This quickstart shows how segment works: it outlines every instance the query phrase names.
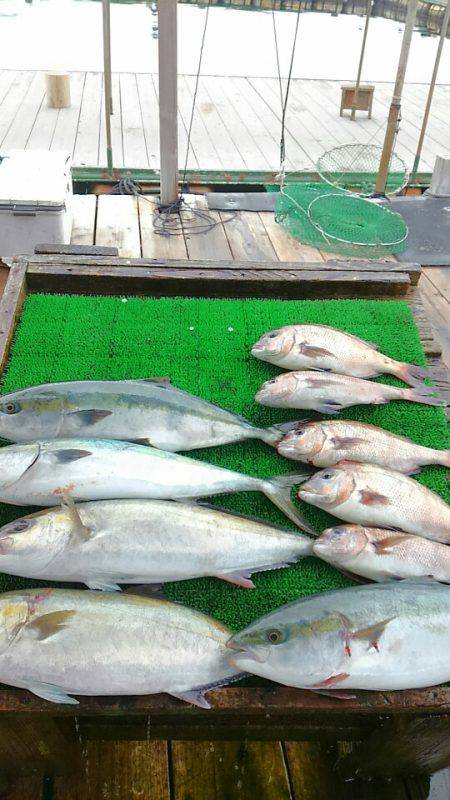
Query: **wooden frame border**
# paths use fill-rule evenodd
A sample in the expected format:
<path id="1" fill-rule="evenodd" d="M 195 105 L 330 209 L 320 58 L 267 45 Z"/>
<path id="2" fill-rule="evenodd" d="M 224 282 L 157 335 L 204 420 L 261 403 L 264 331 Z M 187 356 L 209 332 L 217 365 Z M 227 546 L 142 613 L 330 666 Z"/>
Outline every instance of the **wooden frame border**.
<path id="1" fill-rule="evenodd" d="M 209 693 L 213 710 L 207 711 L 185 705 L 167 696 L 83 698 L 78 706 L 55 706 L 24 691 L 13 689 L 0 689 L 0 721 L 24 716 L 28 719 L 41 715 L 58 720 L 62 730 L 73 735 L 75 716 L 88 738 L 146 738 L 146 727 L 150 718 L 152 738 L 203 739 L 262 739 L 367 738 L 378 724 L 380 717 L 386 720 L 433 717 L 442 720 L 450 711 L 450 686 L 395 692 L 356 692 L 356 698 L 346 702 L 283 686 L 264 687 L 230 687 Z M 214 277 L 222 290 L 238 295 L 253 296 L 254 289 L 262 286 L 266 295 L 276 286 L 282 297 L 294 297 L 293 286 L 316 297 L 316 289 L 321 286 L 320 296 L 340 297 L 343 284 L 352 288 L 352 296 L 379 297 L 399 296 L 399 287 L 412 308 L 419 326 L 423 343 L 428 354 L 437 357 L 441 351 L 434 341 L 419 301 L 410 290 L 418 282 L 421 267 L 393 262 L 330 262 L 323 264 L 259 264 L 232 262 L 219 263 L 151 260 L 137 260 L 102 257 L 37 255 L 15 258 L 0 306 L 0 371 L 4 370 L 18 319 L 27 293 L 35 291 L 108 294 L 139 293 L 143 294 L 168 293 L 196 288 L 209 295 Z"/>

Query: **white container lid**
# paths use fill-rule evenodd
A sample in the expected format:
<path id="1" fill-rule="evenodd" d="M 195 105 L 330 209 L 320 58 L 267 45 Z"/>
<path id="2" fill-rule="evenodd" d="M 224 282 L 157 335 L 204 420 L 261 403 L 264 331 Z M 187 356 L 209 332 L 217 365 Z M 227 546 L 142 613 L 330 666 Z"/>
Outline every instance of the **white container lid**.
<path id="1" fill-rule="evenodd" d="M 60 208 L 65 205 L 67 196 L 70 192 L 71 180 L 71 158 L 68 152 L 40 150 L 11 150 L 4 152 L 0 151 L 0 206 L 42 206 Z"/>

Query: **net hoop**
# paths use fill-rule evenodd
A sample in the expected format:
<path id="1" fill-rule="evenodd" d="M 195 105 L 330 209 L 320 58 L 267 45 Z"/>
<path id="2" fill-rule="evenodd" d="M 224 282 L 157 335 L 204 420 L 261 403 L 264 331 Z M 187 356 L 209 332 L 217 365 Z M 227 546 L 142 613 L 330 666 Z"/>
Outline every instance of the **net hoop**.
<path id="1" fill-rule="evenodd" d="M 390 248 L 399 246 L 407 239 L 408 233 L 408 227 L 400 215 L 359 196 L 348 193 L 329 193 L 321 195 L 313 199 L 309 204 L 306 213 L 311 223 L 322 236 L 326 239 L 357 247 L 363 247 Z M 404 233 L 399 237 L 391 241 L 385 241 L 381 239 L 374 242 L 366 241 L 361 242 L 354 239 L 338 236 L 329 232 L 313 217 L 314 211 L 313 207 L 321 201 L 323 202 L 335 197 L 344 198 L 346 203 L 355 202 L 359 204 L 363 203 L 370 207 L 372 211 L 376 208 L 380 219 L 381 227 L 387 218 L 400 222 L 404 229 Z"/>
<path id="2" fill-rule="evenodd" d="M 378 145 L 353 143 L 353 144 L 340 145 L 325 152 L 317 160 L 316 167 L 318 174 L 327 184 L 337 189 L 345 190 L 349 184 L 354 185 L 358 184 L 361 176 L 365 176 L 362 183 L 362 188 L 358 190 L 358 195 L 369 196 L 374 193 L 377 174 L 383 148 Z M 406 163 L 397 153 L 393 152 L 391 158 L 386 185 L 386 195 L 398 194 L 408 184 L 409 174 Z"/>

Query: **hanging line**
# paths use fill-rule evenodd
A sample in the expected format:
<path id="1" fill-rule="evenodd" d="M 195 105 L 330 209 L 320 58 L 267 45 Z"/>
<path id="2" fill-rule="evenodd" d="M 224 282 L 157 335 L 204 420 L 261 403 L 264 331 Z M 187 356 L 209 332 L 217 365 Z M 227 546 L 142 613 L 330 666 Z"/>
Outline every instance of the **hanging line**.
<path id="1" fill-rule="evenodd" d="M 285 93 L 283 97 L 282 81 L 279 54 L 278 40 L 275 15 L 275 0 L 272 0 L 272 16 L 275 46 L 277 69 L 280 94 L 281 112 L 281 126 L 280 149 L 280 170 L 279 174 L 280 182 L 280 189 L 282 192 L 285 181 L 285 165 L 286 157 L 285 126 L 286 114 L 296 48 L 301 9 L 301 5 L 299 2 L 297 13 L 291 55 L 290 63 Z"/>

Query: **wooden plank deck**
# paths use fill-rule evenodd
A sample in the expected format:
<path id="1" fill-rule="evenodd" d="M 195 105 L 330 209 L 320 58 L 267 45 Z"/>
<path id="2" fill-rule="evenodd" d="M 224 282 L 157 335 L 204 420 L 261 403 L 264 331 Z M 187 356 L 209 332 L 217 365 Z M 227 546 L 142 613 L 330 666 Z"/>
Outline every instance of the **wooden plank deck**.
<path id="1" fill-rule="evenodd" d="M 222 260 L 323 262 L 335 258 L 332 254 L 323 252 L 299 242 L 277 225 L 271 212 L 239 212 L 229 221 L 231 215 L 226 212 L 209 212 L 218 224 L 208 234 L 194 235 L 186 231 L 184 236 L 161 236 L 153 228 L 153 212 L 156 201 L 150 196 L 137 199 L 123 196 L 101 195 L 97 198 L 92 195 L 75 195 L 75 218 L 71 243 L 82 244 L 116 245 L 119 250 L 119 255 L 127 257 Z M 428 317 L 433 327 L 436 338 L 442 348 L 444 361 L 450 369 L 450 336 L 448 322 L 450 318 L 450 267 L 431 267 L 423 269 L 419 287 Z M 205 209 L 206 203 L 202 195 L 191 195 L 187 197 L 189 203 Z"/>
<path id="2" fill-rule="evenodd" d="M 279 165 L 280 105 L 278 82 L 275 78 L 256 78 L 205 76 L 200 79 L 199 91 L 187 168 L 209 170 L 277 171 Z M 32 149 L 64 149 L 72 154 L 75 166 L 106 166 L 105 137 L 103 115 L 102 72 L 75 72 L 71 74 L 72 106 L 68 109 L 55 110 L 47 107 L 44 94 L 44 74 L 40 72 L 2 70 L 0 74 L 0 152 L 12 147 Z M 340 81 L 295 79 L 292 84 L 286 124 L 287 166 L 292 170 L 314 171 L 317 156 L 336 145 L 357 142 L 382 144 L 393 84 L 376 83 L 372 121 L 362 112 L 353 123 L 348 116 L 339 117 Z M 114 73 L 113 78 L 113 106 L 112 129 L 114 162 L 117 167 L 159 168 L 157 75 L 143 73 Z M 450 129 L 448 125 L 448 103 L 450 99 L 450 85 L 437 85 L 420 167 L 422 171 L 432 171 L 436 155 L 450 151 Z M 417 143 L 427 91 L 426 84 L 407 84 L 405 88 L 401 126 L 396 148 L 411 168 Z M 179 128 L 180 162 L 184 163 L 187 134 L 195 80 L 193 76 L 179 75 Z"/>
<path id="3" fill-rule="evenodd" d="M 408 800 L 428 797 L 428 779 L 410 781 L 402 778 L 366 782 L 342 780 L 335 768 L 339 758 L 353 748 L 349 741 L 332 745 L 315 742 L 225 742 L 151 741 L 151 725 L 148 730 L 148 741 L 83 741 L 83 769 L 74 776 L 43 780 L 37 777 L 17 780 L 1 794 L 2 800 L 107 800 L 129 800 L 134 797 L 150 800 L 252 800 L 256 796 L 263 800 L 377 800 Z M 157 234 L 153 227 L 154 200 L 119 196 L 76 195 L 75 200 L 75 219 L 71 243 L 116 245 L 121 256 L 132 257 L 223 260 L 325 262 L 323 254 L 296 241 L 275 224 L 272 213 L 239 212 L 232 222 L 226 222 L 228 214 L 215 212 L 216 227 L 204 234 L 165 237 Z M 423 294 L 439 336 L 450 311 L 450 270 L 431 268 L 421 280 L 425 287 Z M 432 778 L 433 800 L 448 798 L 448 770 Z M 204 208 L 204 197 L 190 196 L 188 201 Z"/>

